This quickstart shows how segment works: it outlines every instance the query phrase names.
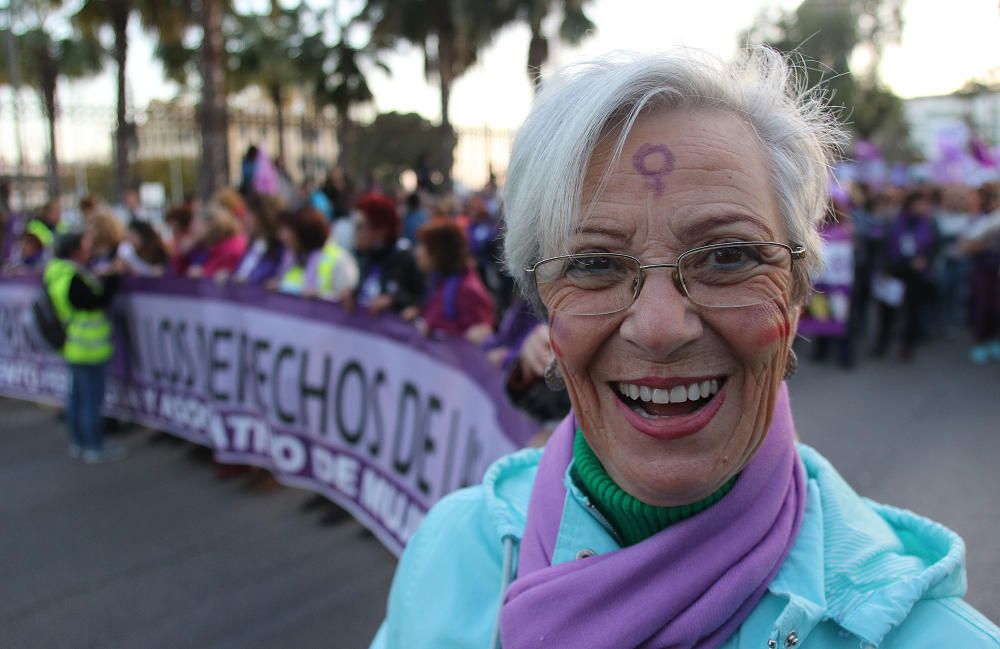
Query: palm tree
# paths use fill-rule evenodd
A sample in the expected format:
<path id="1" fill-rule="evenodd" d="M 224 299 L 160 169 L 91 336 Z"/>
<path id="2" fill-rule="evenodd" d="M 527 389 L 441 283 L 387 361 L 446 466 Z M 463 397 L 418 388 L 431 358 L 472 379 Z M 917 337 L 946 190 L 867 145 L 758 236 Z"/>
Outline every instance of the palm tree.
<path id="1" fill-rule="evenodd" d="M 337 139 L 339 150 L 339 163 L 345 167 L 351 167 L 350 134 L 353 128 L 350 112 L 351 107 L 372 102 L 374 98 L 364 73 L 363 64 L 369 64 L 380 68 L 388 73 L 389 69 L 371 49 L 353 47 L 347 39 L 352 23 L 338 25 L 339 39 L 331 48 L 324 45 L 321 33 L 307 37 L 305 48 L 314 50 L 308 58 L 323 61 L 315 68 L 317 72 L 314 82 L 314 99 L 317 107 L 332 106 L 337 116 Z"/>
<path id="2" fill-rule="evenodd" d="M 449 103 L 452 84 L 477 62 L 479 52 L 487 46 L 498 31 L 517 17 L 517 6 L 514 0 L 492 0 L 456 2 L 452 0 L 368 0 L 358 17 L 372 24 L 372 43 L 379 48 L 392 48 L 401 38 L 424 51 L 425 72 L 429 78 L 436 78 L 440 88 L 441 124 L 450 128 Z"/>
<path id="3" fill-rule="evenodd" d="M 229 150 L 226 84 L 226 54 L 223 27 L 224 14 L 227 9 L 222 2 L 214 0 L 201 0 L 195 4 L 197 23 L 201 26 L 203 35 L 200 51 L 201 100 L 199 108 L 199 124 L 202 142 L 201 172 L 199 176 L 199 195 L 206 200 L 216 190 L 229 184 Z"/>
<path id="4" fill-rule="evenodd" d="M 274 8 L 269 15 L 248 14 L 235 16 L 235 28 L 226 41 L 230 64 L 229 73 L 229 86 L 232 91 L 252 86 L 258 86 L 263 90 L 274 105 L 278 131 L 277 159 L 284 161 L 285 151 L 285 104 L 291 89 L 301 84 L 303 79 L 311 77 L 315 70 L 322 65 L 322 60 L 316 60 L 317 48 L 308 41 L 308 36 L 303 32 L 300 19 L 304 9 L 300 6 L 293 8 Z"/>
<path id="5" fill-rule="evenodd" d="M 177 4 L 170 0 L 86 0 L 73 17 L 73 21 L 89 36 L 95 37 L 100 28 L 110 25 L 114 38 L 112 56 L 117 68 L 117 84 L 114 191 L 118 197 L 130 186 L 130 142 L 134 139 L 126 108 L 126 67 L 128 52 L 127 26 L 134 13 L 147 28 L 156 29 L 161 40 L 178 40 L 184 25 L 184 15 L 177 10 Z"/>
<path id="6" fill-rule="evenodd" d="M 80 35 L 54 40 L 44 28 L 38 27 L 16 36 L 20 52 L 20 70 L 22 79 L 38 93 L 47 122 L 49 143 L 48 162 L 48 188 L 50 199 L 58 195 L 58 162 L 55 124 L 58 116 L 57 85 L 59 78 L 80 78 L 94 75 L 101 71 L 105 54 L 98 40 Z"/>
<path id="7" fill-rule="evenodd" d="M 553 8 L 554 0 L 520 0 L 522 16 L 528 23 L 531 33 L 527 62 L 527 71 L 535 92 L 539 89 L 541 81 L 541 67 L 547 61 L 549 54 L 549 39 L 543 32 L 542 23 Z M 559 28 L 559 36 L 562 40 L 574 45 L 578 43 L 596 27 L 584 11 L 583 6 L 587 0 L 561 0 L 563 18 Z"/>

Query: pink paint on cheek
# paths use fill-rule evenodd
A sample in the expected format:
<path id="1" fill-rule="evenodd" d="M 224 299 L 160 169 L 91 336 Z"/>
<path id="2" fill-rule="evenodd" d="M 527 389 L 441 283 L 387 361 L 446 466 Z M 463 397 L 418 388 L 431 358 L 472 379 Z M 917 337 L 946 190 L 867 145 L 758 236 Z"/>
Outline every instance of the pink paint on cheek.
<path id="1" fill-rule="evenodd" d="M 557 324 L 556 314 L 551 314 L 549 325 L 550 331 L 550 346 L 557 357 L 562 358 L 562 353 L 557 342 L 557 338 L 562 338 L 562 327 Z"/>
<path id="2" fill-rule="evenodd" d="M 742 313 L 743 318 L 742 327 L 745 332 L 749 333 L 754 347 L 758 349 L 763 349 L 788 339 L 791 332 L 791 324 L 787 314 L 787 306 L 778 302 L 774 302 L 746 309 Z"/>

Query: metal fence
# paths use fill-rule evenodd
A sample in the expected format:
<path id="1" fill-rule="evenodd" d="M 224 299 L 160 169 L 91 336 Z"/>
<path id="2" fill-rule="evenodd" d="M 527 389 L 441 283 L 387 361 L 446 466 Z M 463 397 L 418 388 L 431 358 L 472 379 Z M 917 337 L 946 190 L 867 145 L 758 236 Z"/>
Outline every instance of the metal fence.
<path id="1" fill-rule="evenodd" d="M 136 178 L 161 183 L 168 200 L 176 200 L 196 188 L 197 161 L 200 155 L 200 140 L 194 108 L 157 104 L 128 114 L 134 126 L 133 139 Z M 56 123 L 56 144 L 60 168 L 60 188 L 63 196 L 110 195 L 116 118 L 114 106 L 67 105 L 61 108 Z M 21 92 L 15 112 L 13 93 L 6 90 L 0 98 L 0 177 L 11 178 L 17 176 L 19 155 L 23 155 L 22 195 L 15 197 L 15 204 L 38 205 L 45 199 L 48 146 L 47 125 L 41 105 L 33 93 Z M 285 118 L 284 132 L 286 169 L 297 182 L 309 175 L 320 177 L 336 161 L 338 153 L 335 122 L 323 116 L 292 113 Z M 452 174 L 459 185 L 473 190 L 484 185 L 493 171 L 501 183 L 505 175 L 514 131 L 483 126 L 457 128 L 458 140 Z M 275 117 L 268 109 L 248 106 L 233 109 L 229 117 L 230 168 L 234 182 L 238 175 L 240 157 L 250 144 L 262 145 L 272 155 L 278 150 L 278 129 Z"/>

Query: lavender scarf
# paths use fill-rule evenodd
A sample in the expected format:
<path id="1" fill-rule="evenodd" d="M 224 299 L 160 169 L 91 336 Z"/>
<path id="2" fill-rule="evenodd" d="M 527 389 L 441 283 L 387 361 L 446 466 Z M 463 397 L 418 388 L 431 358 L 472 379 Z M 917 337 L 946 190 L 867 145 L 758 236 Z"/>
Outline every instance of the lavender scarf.
<path id="1" fill-rule="evenodd" d="M 529 503 L 526 528 L 520 548 L 518 574 L 507 593 L 501 613 L 501 640 L 505 649 L 549 648 L 644 649 L 688 648 L 715 649 L 724 643 L 756 606 L 788 554 L 797 535 L 805 506 L 805 477 L 794 444 L 794 431 L 786 385 L 781 386 L 768 435 L 727 496 L 706 510 L 676 524 L 638 544 L 608 554 L 550 565 L 566 494 L 563 478 L 572 456 L 572 444 L 576 426 L 572 413 L 558 428 L 543 453 Z"/>

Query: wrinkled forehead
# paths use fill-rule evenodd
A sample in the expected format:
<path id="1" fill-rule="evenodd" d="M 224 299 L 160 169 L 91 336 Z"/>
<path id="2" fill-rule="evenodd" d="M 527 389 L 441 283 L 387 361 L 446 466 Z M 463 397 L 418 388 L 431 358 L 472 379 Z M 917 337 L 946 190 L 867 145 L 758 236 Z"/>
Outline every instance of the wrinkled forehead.
<path id="1" fill-rule="evenodd" d="M 576 225 L 578 230 L 602 222 L 620 221 L 624 227 L 638 215 L 657 217 L 671 226 L 691 226 L 701 220 L 740 216 L 771 224 L 770 233 L 776 235 L 782 229 L 767 154 L 752 126 L 742 117 L 725 110 L 711 108 L 653 112 L 640 116 L 625 135 L 620 130 L 603 138 L 593 155 L 586 170 L 581 195 L 581 207 Z"/>

